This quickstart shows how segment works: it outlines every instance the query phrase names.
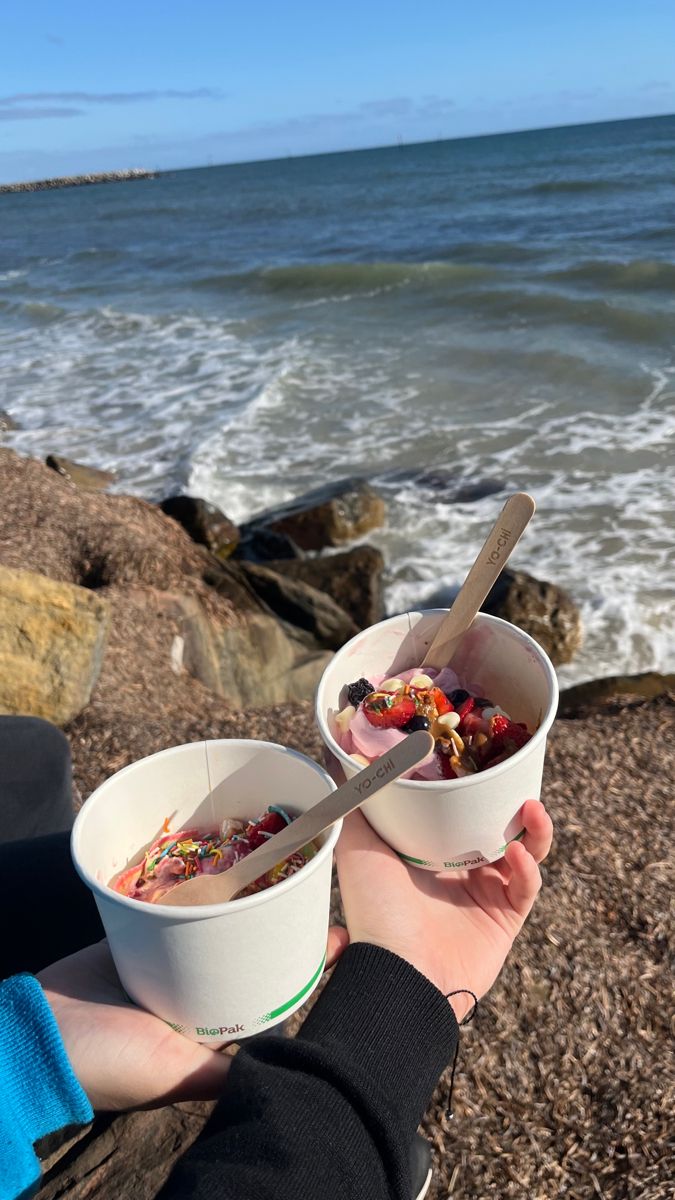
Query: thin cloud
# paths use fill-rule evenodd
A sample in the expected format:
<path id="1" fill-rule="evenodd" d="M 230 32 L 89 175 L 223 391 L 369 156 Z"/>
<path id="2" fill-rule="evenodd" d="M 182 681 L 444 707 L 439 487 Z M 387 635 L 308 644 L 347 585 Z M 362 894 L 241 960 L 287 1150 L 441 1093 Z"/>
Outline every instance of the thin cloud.
<path id="1" fill-rule="evenodd" d="M 312 132 L 330 130 L 347 124 L 356 126 L 366 120 L 384 123 L 395 121 L 413 121 L 435 119 L 447 116 L 456 106 L 454 100 L 434 95 L 428 95 L 420 99 L 405 97 L 393 97 L 380 100 L 364 101 L 354 108 L 331 112 L 317 112 L 281 120 L 260 121 L 244 127 L 211 135 L 225 139 L 246 139 L 251 133 L 275 135 L 281 137 L 311 130 Z"/>
<path id="2" fill-rule="evenodd" d="M 224 99 L 224 93 L 218 89 L 205 87 L 196 89 L 159 89 L 139 91 L 95 93 L 82 91 L 36 92 L 11 94 L 0 97 L 0 107 L 18 109 L 36 102 L 40 104 L 49 102 L 115 105 L 131 104 L 155 101 L 159 99 L 179 99 L 183 100 L 216 99 Z"/>
<path id="3" fill-rule="evenodd" d="M 83 115 L 83 110 L 61 106 L 34 106 L 22 108 L 0 108 L 0 121 L 14 121 L 40 119 L 67 118 Z"/>
<path id="4" fill-rule="evenodd" d="M 639 89 L 642 93 L 659 92 L 666 92 L 672 90 L 672 83 L 661 80 L 654 80 L 643 83 Z"/>

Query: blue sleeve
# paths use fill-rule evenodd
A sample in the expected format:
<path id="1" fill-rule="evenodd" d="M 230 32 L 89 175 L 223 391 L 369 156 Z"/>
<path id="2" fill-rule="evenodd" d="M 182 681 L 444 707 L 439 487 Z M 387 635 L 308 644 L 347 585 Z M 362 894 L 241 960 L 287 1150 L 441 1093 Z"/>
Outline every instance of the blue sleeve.
<path id="1" fill-rule="evenodd" d="M 29 1192 L 40 1179 L 40 1164 L 32 1146 L 36 1140 L 67 1125 L 89 1123 L 93 1118 L 92 1108 L 71 1067 L 54 1017 L 38 981 L 30 975 L 18 975 L 0 983 L 0 1200 L 12 1200 Z"/>

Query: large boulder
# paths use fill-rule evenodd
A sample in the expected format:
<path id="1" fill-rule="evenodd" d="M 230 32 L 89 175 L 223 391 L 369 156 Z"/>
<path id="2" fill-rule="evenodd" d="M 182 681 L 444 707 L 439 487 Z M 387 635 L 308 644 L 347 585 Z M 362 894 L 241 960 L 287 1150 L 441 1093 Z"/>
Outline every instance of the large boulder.
<path id="1" fill-rule="evenodd" d="M 278 508 L 258 514 L 241 530 L 245 535 L 251 529 L 263 528 L 288 535 L 302 550 L 314 550 L 345 544 L 382 525 L 386 515 L 384 501 L 366 481 L 358 479 L 345 479 L 313 490 Z"/>
<path id="2" fill-rule="evenodd" d="M 384 559 L 380 550 L 368 545 L 360 545 L 335 554 L 297 559 L 283 559 L 272 561 L 265 565 L 277 573 L 302 582 L 328 595 L 348 614 L 359 630 L 366 628 L 382 620 L 384 616 L 384 600 L 383 585 Z"/>
<path id="3" fill-rule="evenodd" d="M 75 717 L 87 705 L 101 668 L 109 617 L 108 606 L 101 598 L 84 588 L 52 580 L 28 571 L 0 567 L 0 713 L 40 716 L 60 726 Z"/>
<path id="4" fill-rule="evenodd" d="M 48 454 L 45 460 L 46 465 L 72 483 L 85 490 L 102 491 L 117 479 L 116 473 L 78 463 L 58 455 Z"/>
<path id="5" fill-rule="evenodd" d="M 206 650 L 199 631 L 190 640 L 186 661 L 188 668 L 213 691 L 227 699 L 232 705 L 260 707 L 292 700 L 311 699 L 331 655 L 310 631 L 296 626 L 276 614 L 263 598 L 256 593 L 241 564 L 228 562 L 207 569 L 204 578 L 218 597 L 229 602 L 234 618 L 227 622 L 211 621 L 211 637 Z"/>
<path id="6" fill-rule="evenodd" d="M 145 605 L 155 621 L 159 618 L 175 630 L 173 645 L 166 647 L 166 659 L 171 652 L 172 668 L 177 675 L 185 672 L 237 710 L 266 707 L 289 701 L 310 700 L 331 655 L 320 649 L 312 638 L 294 630 L 254 603 L 237 608 L 237 620 L 228 625 L 217 620 L 196 597 L 179 593 L 139 591 L 127 591 L 124 599 Z"/>
<path id="7" fill-rule="evenodd" d="M 567 593 L 555 584 L 539 580 L 524 572 L 506 568 L 502 573 L 488 595 L 482 607 L 482 611 L 509 621 L 531 635 L 546 651 L 555 666 L 570 662 L 582 642 L 582 626 L 579 610 Z"/>
<path id="8" fill-rule="evenodd" d="M 599 712 L 615 711 L 625 707 L 639 706 L 645 703 L 667 695 L 675 696 L 675 674 L 661 674 L 657 672 L 646 672 L 641 674 L 603 677 L 569 687 L 561 692 L 558 713 L 560 717 L 578 719 L 587 717 Z"/>
<path id="9" fill-rule="evenodd" d="M 160 505 L 162 511 L 182 525 L 194 542 L 206 546 L 218 559 L 228 559 L 237 547 L 240 537 L 239 529 L 218 507 L 200 498 L 186 495 L 177 495 L 164 499 Z"/>
<path id="10" fill-rule="evenodd" d="M 258 596 L 283 620 L 312 634 L 320 647 L 336 650 L 358 632 L 358 628 L 350 616 L 330 596 L 300 579 L 287 577 L 259 564 L 243 563 L 242 567 L 248 580 Z"/>

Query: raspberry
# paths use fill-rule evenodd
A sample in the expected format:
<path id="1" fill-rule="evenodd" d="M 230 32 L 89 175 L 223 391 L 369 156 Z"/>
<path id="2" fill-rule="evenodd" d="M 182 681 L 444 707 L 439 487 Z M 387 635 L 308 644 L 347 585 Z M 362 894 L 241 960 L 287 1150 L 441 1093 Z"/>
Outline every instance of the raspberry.
<path id="1" fill-rule="evenodd" d="M 521 748 L 530 740 L 531 735 L 524 724 L 510 722 L 505 736 L 508 741 L 512 741 L 515 745 L 516 750 Z"/>
<path id="2" fill-rule="evenodd" d="M 356 708 L 362 702 L 365 697 L 374 691 L 373 685 L 366 678 L 361 678 L 348 686 L 347 690 L 348 702 Z"/>
<path id="3" fill-rule="evenodd" d="M 450 761 L 452 755 L 442 752 L 437 749 L 437 757 L 439 764 L 441 776 L 446 779 L 453 779 L 457 777 Z"/>
<path id="4" fill-rule="evenodd" d="M 363 700 L 362 709 L 371 726 L 382 728 L 403 728 L 416 714 L 416 707 L 414 701 L 410 695 L 382 692 L 372 692 Z"/>

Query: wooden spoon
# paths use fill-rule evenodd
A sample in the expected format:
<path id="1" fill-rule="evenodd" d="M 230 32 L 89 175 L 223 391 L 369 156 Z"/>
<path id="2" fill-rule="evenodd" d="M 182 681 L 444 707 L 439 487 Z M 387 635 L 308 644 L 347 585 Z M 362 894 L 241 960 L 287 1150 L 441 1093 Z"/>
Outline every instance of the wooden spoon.
<path id="1" fill-rule="evenodd" d="M 291 855 L 316 838 L 331 825 L 348 814 L 378 790 L 418 764 L 431 753 L 434 747 L 434 739 L 428 731 L 419 730 L 412 733 L 392 749 L 376 759 L 351 779 L 329 794 L 286 827 L 233 866 L 219 874 L 198 875 L 177 885 L 157 903 L 170 906 L 188 906 L 219 903 L 231 900 L 243 889 Z"/>
<path id="2" fill-rule="evenodd" d="M 469 572 L 449 612 L 443 621 L 426 653 L 421 665 L 441 668 L 449 664 L 460 640 L 473 621 L 488 593 L 503 569 L 512 551 L 528 524 L 535 511 L 535 500 L 526 493 L 516 493 L 508 499 Z"/>

